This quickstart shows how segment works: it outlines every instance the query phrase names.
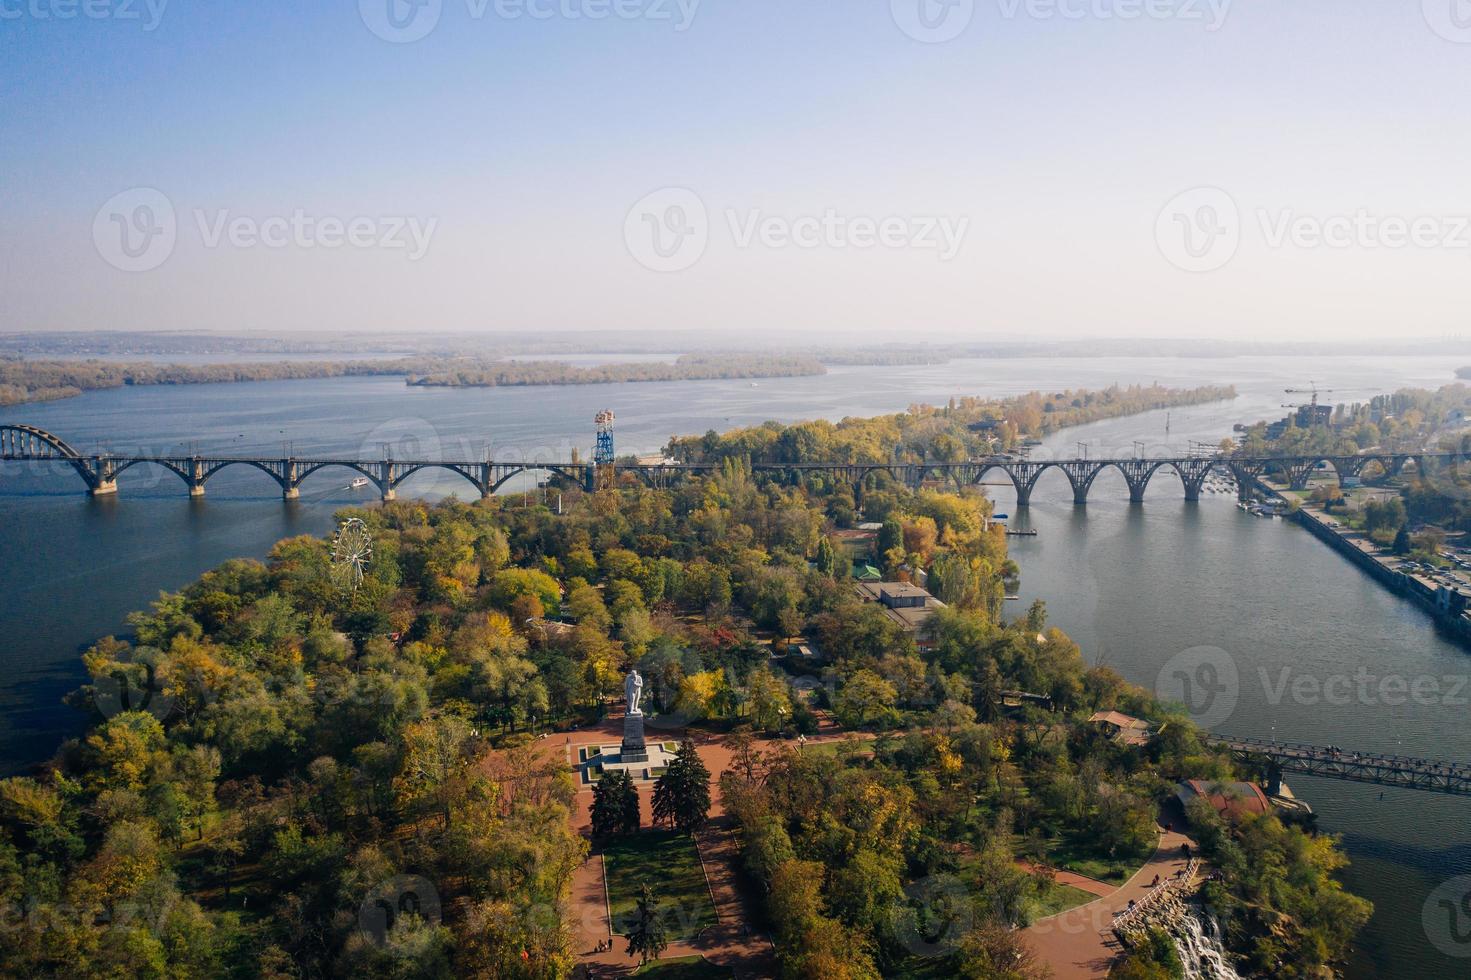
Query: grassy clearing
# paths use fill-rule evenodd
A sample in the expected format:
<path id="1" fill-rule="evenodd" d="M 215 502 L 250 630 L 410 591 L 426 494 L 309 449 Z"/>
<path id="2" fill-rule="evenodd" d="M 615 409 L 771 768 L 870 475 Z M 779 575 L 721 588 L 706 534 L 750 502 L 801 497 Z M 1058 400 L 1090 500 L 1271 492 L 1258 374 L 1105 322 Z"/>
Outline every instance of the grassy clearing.
<path id="1" fill-rule="evenodd" d="M 1112 884 L 1121 885 L 1143 866 L 1153 852 L 1153 845 L 1147 852 L 1136 854 L 1120 854 L 1111 856 L 1096 849 L 1089 838 L 1082 835 L 1066 835 L 1048 840 L 1046 862 L 1052 866 Z"/>
<path id="2" fill-rule="evenodd" d="M 718 967 L 699 956 L 689 956 L 672 959 L 651 962 L 634 971 L 633 975 L 652 977 L 658 980 L 729 980 L 733 975 L 731 970 Z"/>
<path id="3" fill-rule="evenodd" d="M 1042 919 L 1096 900 L 1098 896 L 1070 885 L 1054 883 L 1038 899 L 1032 906 L 1031 915 L 1033 920 Z"/>
<path id="4" fill-rule="evenodd" d="M 642 883 L 649 885 L 663 913 L 667 936 L 672 941 L 692 938 L 706 927 L 715 923 L 716 917 L 695 844 L 691 837 L 667 831 L 645 831 L 613 842 L 603 851 L 614 932 L 625 936 L 637 908 L 637 900 Z"/>

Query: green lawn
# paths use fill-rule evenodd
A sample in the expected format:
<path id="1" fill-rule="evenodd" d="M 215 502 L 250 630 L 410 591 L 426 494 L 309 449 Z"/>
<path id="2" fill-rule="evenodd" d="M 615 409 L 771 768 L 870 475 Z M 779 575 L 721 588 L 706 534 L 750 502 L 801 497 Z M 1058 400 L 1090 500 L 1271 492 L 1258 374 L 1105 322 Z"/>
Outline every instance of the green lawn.
<path id="1" fill-rule="evenodd" d="M 652 961 L 634 972 L 633 976 L 646 976 L 662 980 L 728 980 L 733 976 L 732 971 L 715 966 L 699 956 L 687 956 L 668 960 Z"/>
<path id="2" fill-rule="evenodd" d="M 1032 920 L 1042 919 L 1095 900 L 1099 897 L 1081 889 L 1065 884 L 1053 883 L 1045 894 L 1041 895 L 1032 908 Z"/>
<path id="3" fill-rule="evenodd" d="M 1090 839 L 1082 835 L 1066 835 L 1048 840 L 1046 863 L 1059 868 L 1112 884 L 1123 884 L 1146 862 L 1154 850 L 1153 844 L 1146 852 L 1139 854 L 1122 854 L 1111 857 L 1095 848 Z"/>
<path id="4" fill-rule="evenodd" d="M 672 941 L 692 938 L 717 920 L 693 838 L 669 831 L 645 831 L 614 841 L 603 851 L 614 933 L 627 934 L 627 924 L 636 911 L 640 886 L 647 882 L 663 912 L 667 937 Z"/>

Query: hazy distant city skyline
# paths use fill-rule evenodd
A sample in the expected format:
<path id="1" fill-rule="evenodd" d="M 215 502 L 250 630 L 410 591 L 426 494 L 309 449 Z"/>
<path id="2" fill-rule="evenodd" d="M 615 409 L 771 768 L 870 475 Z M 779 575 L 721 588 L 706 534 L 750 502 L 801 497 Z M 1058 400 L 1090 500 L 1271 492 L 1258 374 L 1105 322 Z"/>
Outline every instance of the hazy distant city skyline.
<path id="1" fill-rule="evenodd" d="M 0 330 L 428 331 L 697 330 L 738 340 L 746 330 L 789 331 L 795 342 L 1103 336 L 1328 340 L 1442 336 L 1465 330 L 1459 300 L 1471 263 L 1471 195 L 1463 176 L 1471 138 L 1453 104 L 1471 58 L 1471 32 L 1450 0 L 1395 6 L 1356 2 L 1283 6 L 1211 0 L 922 0 L 818 5 L 684 0 L 364 0 L 311 10 L 270 3 L 233 11 L 162 2 L 72 8 L 55 0 L 0 0 L 7 109 L 1 116 Z"/>

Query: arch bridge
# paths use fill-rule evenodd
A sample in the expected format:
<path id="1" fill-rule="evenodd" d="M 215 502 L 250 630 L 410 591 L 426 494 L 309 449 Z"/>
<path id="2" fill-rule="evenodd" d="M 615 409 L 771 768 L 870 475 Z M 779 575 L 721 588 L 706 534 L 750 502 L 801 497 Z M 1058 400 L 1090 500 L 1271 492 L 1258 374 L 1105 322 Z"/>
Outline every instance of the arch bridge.
<path id="1" fill-rule="evenodd" d="M 1293 489 L 1303 490 L 1314 472 L 1331 467 L 1339 481 L 1358 476 L 1372 463 L 1394 476 L 1411 466 L 1425 479 L 1442 476 L 1459 481 L 1471 454 L 1444 452 L 1352 454 L 1348 455 L 1243 457 L 1234 455 L 1035 460 L 1000 455 L 959 462 L 901 463 L 809 463 L 751 462 L 750 471 L 770 479 L 796 483 L 817 475 L 849 483 L 860 491 L 878 473 L 914 489 L 933 479 L 971 486 L 998 469 L 1012 483 L 1018 506 L 1027 506 L 1039 481 L 1049 470 L 1058 469 L 1070 483 L 1075 504 L 1085 504 L 1096 479 L 1106 470 L 1115 469 L 1123 476 L 1131 502 L 1141 502 L 1153 477 L 1168 470 L 1180 481 L 1186 500 L 1198 500 L 1210 474 L 1230 475 L 1244 496 L 1259 477 L 1271 472 L 1282 475 Z M 58 461 L 74 469 L 94 495 L 116 494 L 119 475 L 143 463 L 160 466 L 180 477 L 192 496 L 203 496 L 208 480 L 231 465 L 257 468 L 277 483 L 285 499 L 297 498 L 302 481 L 321 470 L 335 466 L 353 470 L 372 483 L 383 500 L 392 500 L 403 482 L 423 470 L 442 469 L 459 475 L 486 498 L 521 473 L 547 472 L 592 489 L 596 487 L 596 468 L 592 462 L 531 460 L 522 462 L 323 458 L 83 453 L 57 436 L 35 427 L 17 424 L 0 424 L 0 461 Z M 652 487 L 665 487 L 680 479 L 719 471 L 720 463 L 661 462 L 652 464 L 622 463 L 616 468 Z"/>

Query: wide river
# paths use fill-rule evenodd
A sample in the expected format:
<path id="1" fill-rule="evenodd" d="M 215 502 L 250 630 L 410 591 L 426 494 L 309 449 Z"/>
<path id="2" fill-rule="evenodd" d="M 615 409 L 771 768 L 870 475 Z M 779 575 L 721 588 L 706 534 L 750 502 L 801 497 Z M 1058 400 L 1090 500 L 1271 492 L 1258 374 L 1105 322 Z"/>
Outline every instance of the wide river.
<path id="1" fill-rule="evenodd" d="M 1224 495 L 1187 505 L 1172 474 L 1157 475 L 1142 506 L 1130 506 L 1122 477 L 1112 470 L 1099 477 L 1086 508 L 1074 507 L 1066 478 L 1050 471 L 1015 524 L 1038 529 L 1038 536 L 1011 539 L 1023 573 L 1022 602 L 1045 598 L 1053 621 L 1076 639 L 1090 659 L 1152 689 L 1175 657 L 1208 658 L 1229 687 L 1211 708 L 1214 729 L 1436 758 L 1471 759 L 1470 691 L 1457 689 L 1471 671 L 1471 654 L 1437 634 L 1429 617 L 1390 594 L 1294 524 L 1246 516 Z M 993 395 L 1159 381 L 1168 385 L 1236 383 L 1238 400 L 1091 424 L 1054 435 L 1039 453 L 1131 455 L 1137 439 L 1153 454 L 1187 451 L 1191 439 L 1215 443 L 1237 422 L 1282 415 L 1283 389 L 1307 387 L 1307 361 L 1275 358 L 1177 359 L 1048 358 L 953 362 L 942 366 L 836 368 L 816 378 L 487 389 L 410 388 L 392 377 L 111 390 L 60 402 L 0 409 L 0 421 L 36 424 L 84 450 L 281 454 L 350 453 L 378 459 L 387 445 L 397 458 L 565 458 L 574 446 L 588 456 L 594 412 L 615 408 L 620 452 L 657 452 L 669 436 L 776 420 L 880 414 L 966 394 Z M 78 654 L 97 637 L 125 630 L 123 616 L 231 556 L 262 556 L 282 536 L 330 533 L 334 508 L 372 496 L 349 488 L 349 471 L 323 471 L 304 483 L 300 502 L 282 503 L 277 485 L 260 472 L 237 466 L 210 481 L 206 498 L 191 501 L 177 476 L 136 467 L 122 476 L 118 498 L 92 501 L 70 469 L 0 463 L 0 766 L 12 773 L 43 759 L 86 720 L 60 701 L 84 679 Z M 1352 862 L 1346 884 L 1377 906 L 1350 968 L 1355 977 L 1465 977 L 1468 961 L 1444 955 L 1431 939 L 1467 954 L 1445 938 L 1444 911 L 1426 900 L 1441 881 L 1471 872 L 1471 800 L 1297 777 L 1292 788 L 1318 810 L 1321 828 L 1342 835 Z M 1451 382 L 1459 358 L 1328 358 L 1313 358 L 1310 375 L 1346 402 L 1407 385 L 1435 387 Z M 428 470 L 399 492 L 429 496 L 472 492 L 456 476 Z M 1420 683 L 1421 697 L 1399 697 L 1384 677 Z M 998 510 L 1014 510 L 1011 490 L 997 486 Z"/>

